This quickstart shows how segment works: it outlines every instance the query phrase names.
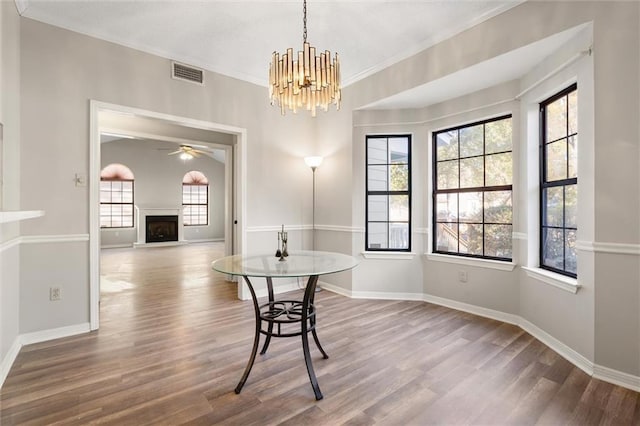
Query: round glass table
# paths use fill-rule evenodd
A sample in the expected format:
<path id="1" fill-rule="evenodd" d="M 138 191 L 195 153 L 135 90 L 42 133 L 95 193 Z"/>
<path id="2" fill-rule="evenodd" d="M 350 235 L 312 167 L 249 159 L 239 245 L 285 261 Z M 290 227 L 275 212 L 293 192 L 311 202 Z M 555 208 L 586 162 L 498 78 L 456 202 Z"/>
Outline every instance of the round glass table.
<path id="1" fill-rule="evenodd" d="M 265 354 L 269 346 L 272 337 L 290 337 L 301 336 L 305 362 L 310 381 L 317 400 L 323 399 L 313 367 L 309 349 L 308 333 L 312 334 L 314 340 L 324 359 L 329 358 L 319 341 L 316 331 L 316 310 L 314 304 L 314 299 L 319 276 L 349 270 L 357 266 L 358 260 L 352 256 L 338 253 L 318 251 L 293 251 L 282 261 L 272 254 L 227 256 L 211 263 L 214 270 L 225 274 L 243 277 L 249 288 L 253 301 L 256 323 L 253 347 L 247 366 L 239 383 L 235 389 L 235 393 L 240 393 L 251 371 L 258 350 L 261 333 L 266 336 L 260 355 Z M 305 277 L 309 276 L 302 300 L 275 300 L 272 278 Z M 250 277 L 266 277 L 268 296 L 268 302 L 260 305 Z"/>

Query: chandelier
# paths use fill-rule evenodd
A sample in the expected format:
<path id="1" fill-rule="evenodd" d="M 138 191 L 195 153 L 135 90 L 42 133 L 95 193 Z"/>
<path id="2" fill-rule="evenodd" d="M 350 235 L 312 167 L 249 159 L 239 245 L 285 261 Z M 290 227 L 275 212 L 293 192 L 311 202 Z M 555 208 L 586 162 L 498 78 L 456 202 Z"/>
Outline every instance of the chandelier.
<path id="1" fill-rule="evenodd" d="M 340 75 L 340 65 L 337 52 L 333 60 L 329 49 L 316 56 L 316 47 L 311 47 L 307 40 L 307 15 L 306 0 L 303 1 L 303 49 L 295 55 L 292 48 L 288 48 L 286 52 L 281 55 L 277 52 L 273 52 L 269 70 L 269 92 L 271 105 L 277 104 L 280 108 L 283 116 L 288 108 L 296 113 L 298 109 L 305 109 L 311 111 L 311 115 L 315 118 L 317 106 L 326 111 L 331 103 L 335 104 L 339 111 L 341 98 Z"/>

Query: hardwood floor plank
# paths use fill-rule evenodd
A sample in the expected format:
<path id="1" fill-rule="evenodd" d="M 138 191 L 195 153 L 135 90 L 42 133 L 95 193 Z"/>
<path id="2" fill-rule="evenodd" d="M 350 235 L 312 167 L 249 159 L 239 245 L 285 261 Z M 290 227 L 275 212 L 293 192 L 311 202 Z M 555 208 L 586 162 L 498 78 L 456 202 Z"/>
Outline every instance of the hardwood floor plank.
<path id="1" fill-rule="evenodd" d="M 233 393 L 246 365 L 253 340 L 254 318 L 252 302 L 237 300 L 235 286 L 210 269 L 210 262 L 222 254 L 222 244 L 202 244 L 174 247 L 104 250 L 101 257 L 101 330 L 23 347 L 0 391 L 0 425 L 75 425 L 98 424 L 127 425 L 217 425 L 314 425 L 537 424 L 544 425 L 573 424 L 640 425 L 640 394 L 591 378 L 543 344 L 516 326 L 423 302 L 350 299 L 325 290 L 316 294 L 319 339 L 331 358 L 325 360 L 311 341 L 313 364 L 324 399 L 316 402 L 305 368 L 300 338 L 273 339 L 266 355 L 258 355 L 249 379 L 240 394 Z M 291 291 L 286 298 L 301 298 L 302 291 Z M 266 285 L 258 279 L 255 286 Z"/>
<path id="2" fill-rule="evenodd" d="M 375 423 L 386 424 L 406 424 L 411 420 L 426 410 L 430 402 L 436 399 L 438 395 L 428 387 L 429 379 L 425 374 L 419 374 L 404 386 L 397 389 L 377 402 L 363 411 L 375 421 Z"/>
<path id="3" fill-rule="evenodd" d="M 544 411 L 550 400 L 554 398 L 560 386 L 556 383 L 541 376 L 531 390 L 516 405 L 514 409 L 506 420 L 506 423 L 518 425 L 531 425 L 535 424 Z"/>
<path id="4" fill-rule="evenodd" d="M 565 424 L 570 421 L 573 415 L 573 411 L 579 402 L 590 381 L 589 377 L 580 370 L 575 367 L 573 367 L 553 399 L 551 400 L 538 420 L 537 424 L 544 425 Z M 544 377 L 548 376 L 547 372 Z"/>
<path id="5" fill-rule="evenodd" d="M 607 425 L 628 424 L 632 422 L 638 398 L 638 394 L 632 391 L 617 386 L 612 389 L 602 420 L 601 418 L 601 424 Z"/>

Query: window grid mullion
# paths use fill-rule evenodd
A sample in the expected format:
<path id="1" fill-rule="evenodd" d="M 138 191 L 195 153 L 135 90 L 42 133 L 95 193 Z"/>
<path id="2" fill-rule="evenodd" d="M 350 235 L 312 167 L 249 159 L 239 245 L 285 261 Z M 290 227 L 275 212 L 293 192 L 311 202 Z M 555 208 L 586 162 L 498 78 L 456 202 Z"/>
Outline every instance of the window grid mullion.
<path id="1" fill-rule="evenodd" d="M 398 136 L 388 136 L 384 137 L 376 136 L 366 137 L 366 163 L 367 167 L 365 172 L 366 178 L 366 215 L 365 244 L 367 250 L 409 251 L 410 247 L 411 235 L 410 236 L 411 220 L 410 204 L 411 188 L 410 184 L 411 180 L 410 172 L 411 156 L 411 139 L 409 135 L 400 135 Z M 397 195 L 407 195 L 407 200 L 408 216 L 407 220 L 395 221 L 393 223 L 405 223 L 408 225 L 407 232 L 408 232 L 407 239 L 409 246 L 405 249 L 390 248 L 391 236 L 391 197 Z M 391 156 L 390 137 L 401 137 L 405 139 L 407 151 L 407 163 L 393 163 Z M 384 166 L 386 170 L 386 179 L 385 186 L 386 190 L 369 190 L 371 176 L 369 175 L 370 165 Z M 369 204 L 371 196 L 384 196 L 386 200 L 386 204 L 383 210 L 386 216 L 386 220 L 382 221 L 370 220 Z M 407 178 L 407 190 L 391 190 L 392 169 L 394 165 L 402 166 L 406 164 Z M 374 140 L 378 141 L 383 140 L 386 153 L 386 163 L 371 163 L 369 159 L 369 152 L 370 142 Z M 370 232 L 370 224 L 377 223 L 384 224 L 386 247 L 371 247 Z"/>
<path id="2" fill-rule="evenodd" d="M 541 222 L 540 249 L 540 263 L 541 267 L 566 275 L 576 277 L 577 273 L 569 272 L 567 262 L 567 251 L 568 231 L 577 230 L 577 227 L 567 227 L 567 186 L 577 185 L 577 177 L 569 178 L 569 144 L 570 138 L 576 136 L 579 132 L 569 133 L 569 95 L 577 90 L 577 85 L 573 84 L 559 93 L 540 103 L 540 117 L 541 129 L 540 134 L 541 142 L 541 161 L 540 198 L 541 202 L 540 217 Z M 566 152 L 564 168 L 566 179 L 548 182 L 546 174 L 549 160 L 547 153 L 547 147 L 552 143 L 559 141 L 564 138 L 565 152 Z M 547 140 L 547 120 L 548 106 L 563 99 L 565 103 L 563 112 L 565 123 L 564 136 L 551 141 Z M 561 231 L 562 257 L 562 270 L 545 264 L 545 243 L 547 232 L 552 229 Z M 562 204 L 561 208 L 562 218 L 562 226 L 553 226 L 545 225 L 546 218 L 548 211 L 548 192 L 549 188 L 562 188 Z"/>
<path id="3" fill-rule="evenodd" d="M 486 193 L 500 191 L 512 191 L 513 185 L 502 185 L 490 187 L 486 187 L 487 181 L 487 133 L 486 124 L 496 121 L 513 118 L 509 115 L 497 118 L 441 131 L 433 134 L 433 154 L 434 162 L 433 177 L 434 187 L 432 199 L 434 211 L 433 216 L 434 231 L 433 236 L 434 252 L 439 252 L 469 257 L 475 257 L 490 258 L 500 260 L 511 260 L 487 255 L 486 225 L 500 225 L 513 226 L 513 221 L 509 223 L 493 223 L 485 222 L 487 212 L 485 208 Z M 460 164 L 462 159 L 460 133 L 462 129 L 479 125 L 482 124 L 482 146 L 483 152 L 482 157 L 482 187 L 461 188 L 462 168 Z M 461 222 L 461 208 L 460 193 L 477 192 L 481 193 L 480 198 L 482 223 L 476 222 Z M 462 247 L 461 225 L 481 225 L 482 238 L 479 246 L 475 246 L 477 250 L 482 250 L 482 255 L 477 255 L 460 252 Z M 458 161 L 457 173 L 458 183 L 457 188 L 439 189 L 438 182 L 440 164 L 449 161 Z M 452 222 L 438 220 L 438 197 L 442 194 L 455 194 L 456 206 L 456 220 Z M 457 226 L 457 238 L 455 242 L 456 253 L 446 249 L 442 251 L 438 249 L 438 224 Z M 456 136 L 457 156 L 451 159 L 442 160 L 438 159 L 438 136 L 447 132 Z M 502 150 L 491 154 L 501 154 L 514 151 L 512 150 L 506 151 Z M 476 158 L 480 155 L 470 157 Z"/>
<path id="4" fill-rule="evenodd" d="M 386 153 L 387 165 L 386 163 L 387 174 L 386 187 L 387 191 L 386 216 L 387 220 L 386 225 L 386 244 L 387 248 L 390 248 L 390 219 L 391 221 L 390 214 L 390 199 L 391 195 L 389 194 L 390 190 L 391 169 L 389 164 L 391 160 L 390 157 L 390 153 L 389 140 L 387 137 L 386 149 Z"/>

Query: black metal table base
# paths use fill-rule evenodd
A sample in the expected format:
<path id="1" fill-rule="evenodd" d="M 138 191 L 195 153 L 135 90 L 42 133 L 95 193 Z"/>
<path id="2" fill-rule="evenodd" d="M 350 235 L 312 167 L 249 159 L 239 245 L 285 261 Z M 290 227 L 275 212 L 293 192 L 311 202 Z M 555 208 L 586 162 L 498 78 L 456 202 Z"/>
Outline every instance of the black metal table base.
<path id="1" fill-rule="evenodd" d="M 249 288 L 253 300 L 256 323 L 253 347 L 249 360 L 242 377 L 235 389 L 236 394 L 240 393 L 252 369 L 258 349 L 261 333 L 266 336 L 260 355 L 265 354 L 269 346 L 272 337 L 290 337 L 301 336 L 306 367 L 316 400 L 321 400 L 323 396 L 320 390 L 313 367 L 309 347 L 308 333 L 311 332 L 314 340 L 324 359 L 329 358 L 320 343 L 316 331 L 316 313 L 314 303 L 314 299 L 318 276 L 309 276 L 309 278 L 302 301 L 288 300 L 275 301 L 272 279 L 267 277 L 268 296 L 269 302 L 259 306 L 255 291 L 248 277 L 243 276 Z M 301 329 L 292 331 L 290 326 L 299 323 Z M 263 327 L 263 322 L 266 326 L 266 331 Z"/>

